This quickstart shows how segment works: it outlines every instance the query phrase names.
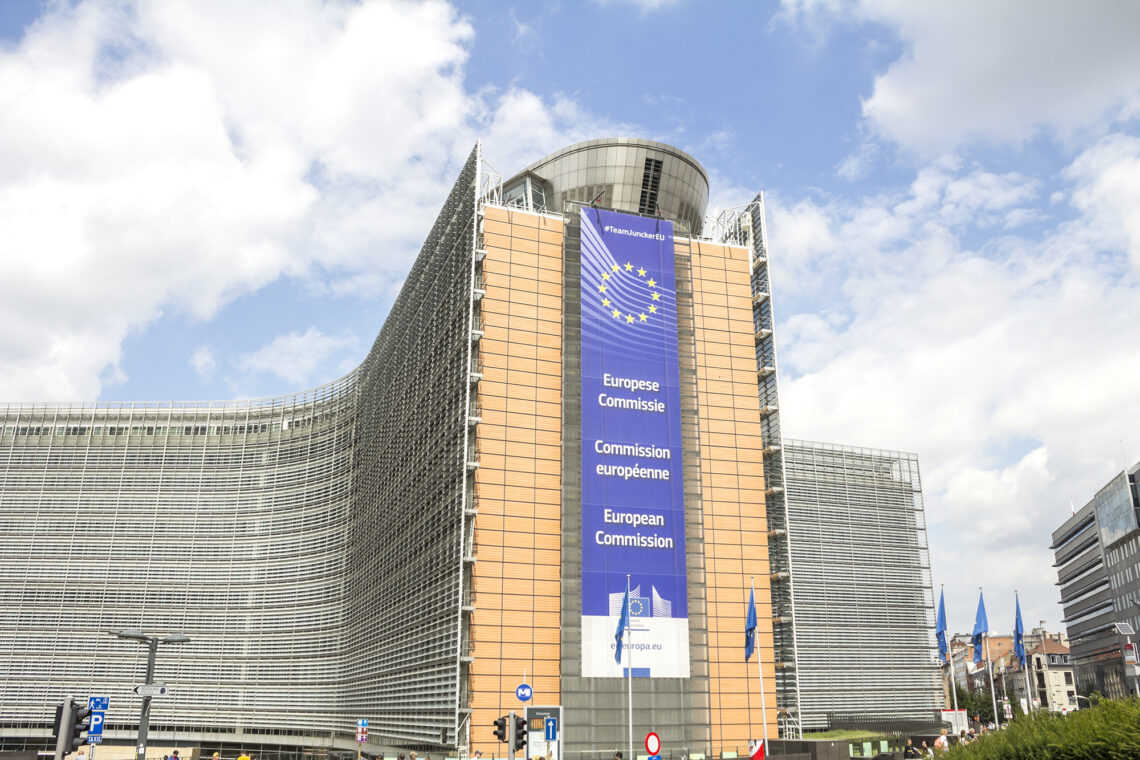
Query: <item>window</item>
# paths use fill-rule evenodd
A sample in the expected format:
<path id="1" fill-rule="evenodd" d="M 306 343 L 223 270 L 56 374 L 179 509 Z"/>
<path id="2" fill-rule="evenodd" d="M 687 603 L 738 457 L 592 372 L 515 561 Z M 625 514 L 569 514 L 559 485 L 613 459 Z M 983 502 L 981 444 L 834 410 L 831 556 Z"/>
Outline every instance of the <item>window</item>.
<path id="1" fill-rule="evenodd" d="M 658 212 L 657 200 L 663 165 L 662 160 L 647 157 L 645 160 L 641 190 L 639 201 L 639 212 L 643 214 L 654 214 Z"/>
<path id="2" fill-rule="evenodd" d="M 1071 671 L 1067 671 L 1064 673 L 1066 685 L 1073 685 L 1073 680 L 1072 673 Z"/>

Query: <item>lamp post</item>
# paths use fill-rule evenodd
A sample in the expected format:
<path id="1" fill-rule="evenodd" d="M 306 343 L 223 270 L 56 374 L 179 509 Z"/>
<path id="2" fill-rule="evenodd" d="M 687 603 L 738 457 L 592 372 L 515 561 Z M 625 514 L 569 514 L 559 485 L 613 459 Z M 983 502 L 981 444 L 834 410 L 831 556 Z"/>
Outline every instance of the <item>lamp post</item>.
<path id="1" fill-rule="evenodd" d="M 148 645 L 148 655 L 145 684 L 149 686 L 153 683 L 156 655 L 159 644 L 180 644 L 190 642 L 189 637 L 181 633 L 174 633 L 164 637 L 147 636 L 137 629 L 127 629 L 118 631 L 107 631 L 112 635 L 121 639 L 137 641 Z M 145 760 L 147 738 L 149 727 L 149 714 L 152 696 L 144 694 L 140 715 L 138 734 L 136 745 L 136 760 Z"/>

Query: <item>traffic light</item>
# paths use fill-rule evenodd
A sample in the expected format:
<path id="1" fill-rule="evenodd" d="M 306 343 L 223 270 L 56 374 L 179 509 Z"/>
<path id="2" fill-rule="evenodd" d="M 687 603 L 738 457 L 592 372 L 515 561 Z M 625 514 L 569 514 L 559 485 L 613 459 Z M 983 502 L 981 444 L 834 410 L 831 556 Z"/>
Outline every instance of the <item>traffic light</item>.
<path id="1" fill-rule="evenodd" d="M 66 735 L 65 754 L 75 751 L 85 743 L 84 734 L 89 727 L 91 711 L 87 705 L 74 699 L 65 711 L 71 716 L 68 722 Z M 69 716 L 65 715 L 65 720 Z"/>
<path id="2" fill-rule="evenodd" d="M 85 743 L 84 734 L 89 726 L 91 710 L 82 702 L 68 697 L 57 707 L 54 727 L 56 742 L 56 757 L 59 758 L 76 750 Z"/>
<path id="3" fill-rule="evenodd" d="M 508 718 L 504 715 L 492 723 L 495 727 L 494 734 L 500 742 L 507 742 L 507 730 Z"/>
<path id="4" fill-rule="evenodd" d="M 59 745 L 64 732 L 65 725 L 64 720 L 64 714 L 70 704 L 70 698 L 68 700 L 57 705 L 56 710 L 52 736 L 55 740 L 57 746 Z"/>
<path id="5" fill-rule="evenodd" d="M 527 722 L 525 718 L 520 715 L 512 714 L 512 729 L 510 747 L 512 753 L 520 749 L 525 752 L 527 744 Z"/>

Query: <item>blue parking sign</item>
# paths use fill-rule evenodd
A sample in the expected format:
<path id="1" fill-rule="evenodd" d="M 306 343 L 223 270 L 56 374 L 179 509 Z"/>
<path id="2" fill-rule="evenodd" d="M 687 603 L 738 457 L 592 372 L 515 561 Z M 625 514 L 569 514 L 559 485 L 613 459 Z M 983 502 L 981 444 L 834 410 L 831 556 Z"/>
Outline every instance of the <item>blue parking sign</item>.
<path id="1" fill-rule="evenodd" d="M 104 725 L 105 713 L 103 712 L 91 712 L 89 726 L 87 730 L 88 736 L 96 736 L 102 734 Z"/>

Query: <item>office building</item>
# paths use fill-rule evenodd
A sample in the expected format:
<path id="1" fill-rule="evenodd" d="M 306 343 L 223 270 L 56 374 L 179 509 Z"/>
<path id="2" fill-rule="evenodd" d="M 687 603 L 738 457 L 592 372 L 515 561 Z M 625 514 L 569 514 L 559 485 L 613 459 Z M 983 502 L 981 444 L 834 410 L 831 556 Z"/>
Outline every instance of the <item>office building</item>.
<path id="1" fill-rule="evenodd" d="M 1085 696 L 1095 691 L 1107 697 L 1120 698 L 1136 692 L 1135 667 L 1124 662 L 1125 637 L 1118 632 L 1118 623 L 1129 623 L 1135 631 L 1140 623 L 1140 609 L 1135 606 L 1140 600 L 1140 531 L 1137 517 L 1140 512 L 1140 493 L 1137 488 L 1139 463 L 1113 477 L 1089 502 L 1070 517 L 1052 535 L 1061 599 L 1078 693 Z"/>
<path id="2" fill-rule="evenodd" d="M 787 479 L 788 530 L 791 540 L 801 722 L 805 729 L 827 729 L 874 719 L 886 722 L 928 721 L 942 706 L 941 678 L 934 641 L 934 603 L 918 459 L 914 454 L 784 439 L 784 457 Z"/>
<path id="3" fill-rule="evenodd" d="M 152 707 L 151 743 L 252 751 L 257 758 L 354 754 L 357 719 L 369 720 L 368 752 L 504 753 L 492 736 L 492 720 L 522 707 L 515 688 L 525 680 L 533 690 L 531 705 L 562 707 L 558 757 L 627 749 L 626 686 L 632 686 L 634 732 L 657 731 L 669 754 L 745 753 L 748 739 L 800 733 L 792 529 L 787 512 L 763 199 L 705 220 L 709 179 L 695 158 L 659 142 L 620 138 L 569 145 L 504 181 L 475 148 L 464 165 L 377 339 L 360 366 L 335 382 L 298 394 L 235 403 L 0 404 L 0 595 L 12 621 L 0 629 L 0 744 L 31 749 L 46 741 L 55 703 L 67 694 L 108 696 L 107 743 L 133 741 L 145 648 L 107 635 L 109 628 L 185 633 L 190 643 L 160 647 L 156 677 L 172 690 Z M 911 497 L 911 526 L 922 529 L 910 473 L 881 485 L 889 502 L 901 488 Z M 756 655 L 744 662 L 744 619 L 750 591 L 757 607 Z M 632 624 L 619 649 L 613 633 L 624 607 Z M 919 614 L 907 622 L 930 634 Z M 929 597 L 929 577 L 916 594 Z"/>

